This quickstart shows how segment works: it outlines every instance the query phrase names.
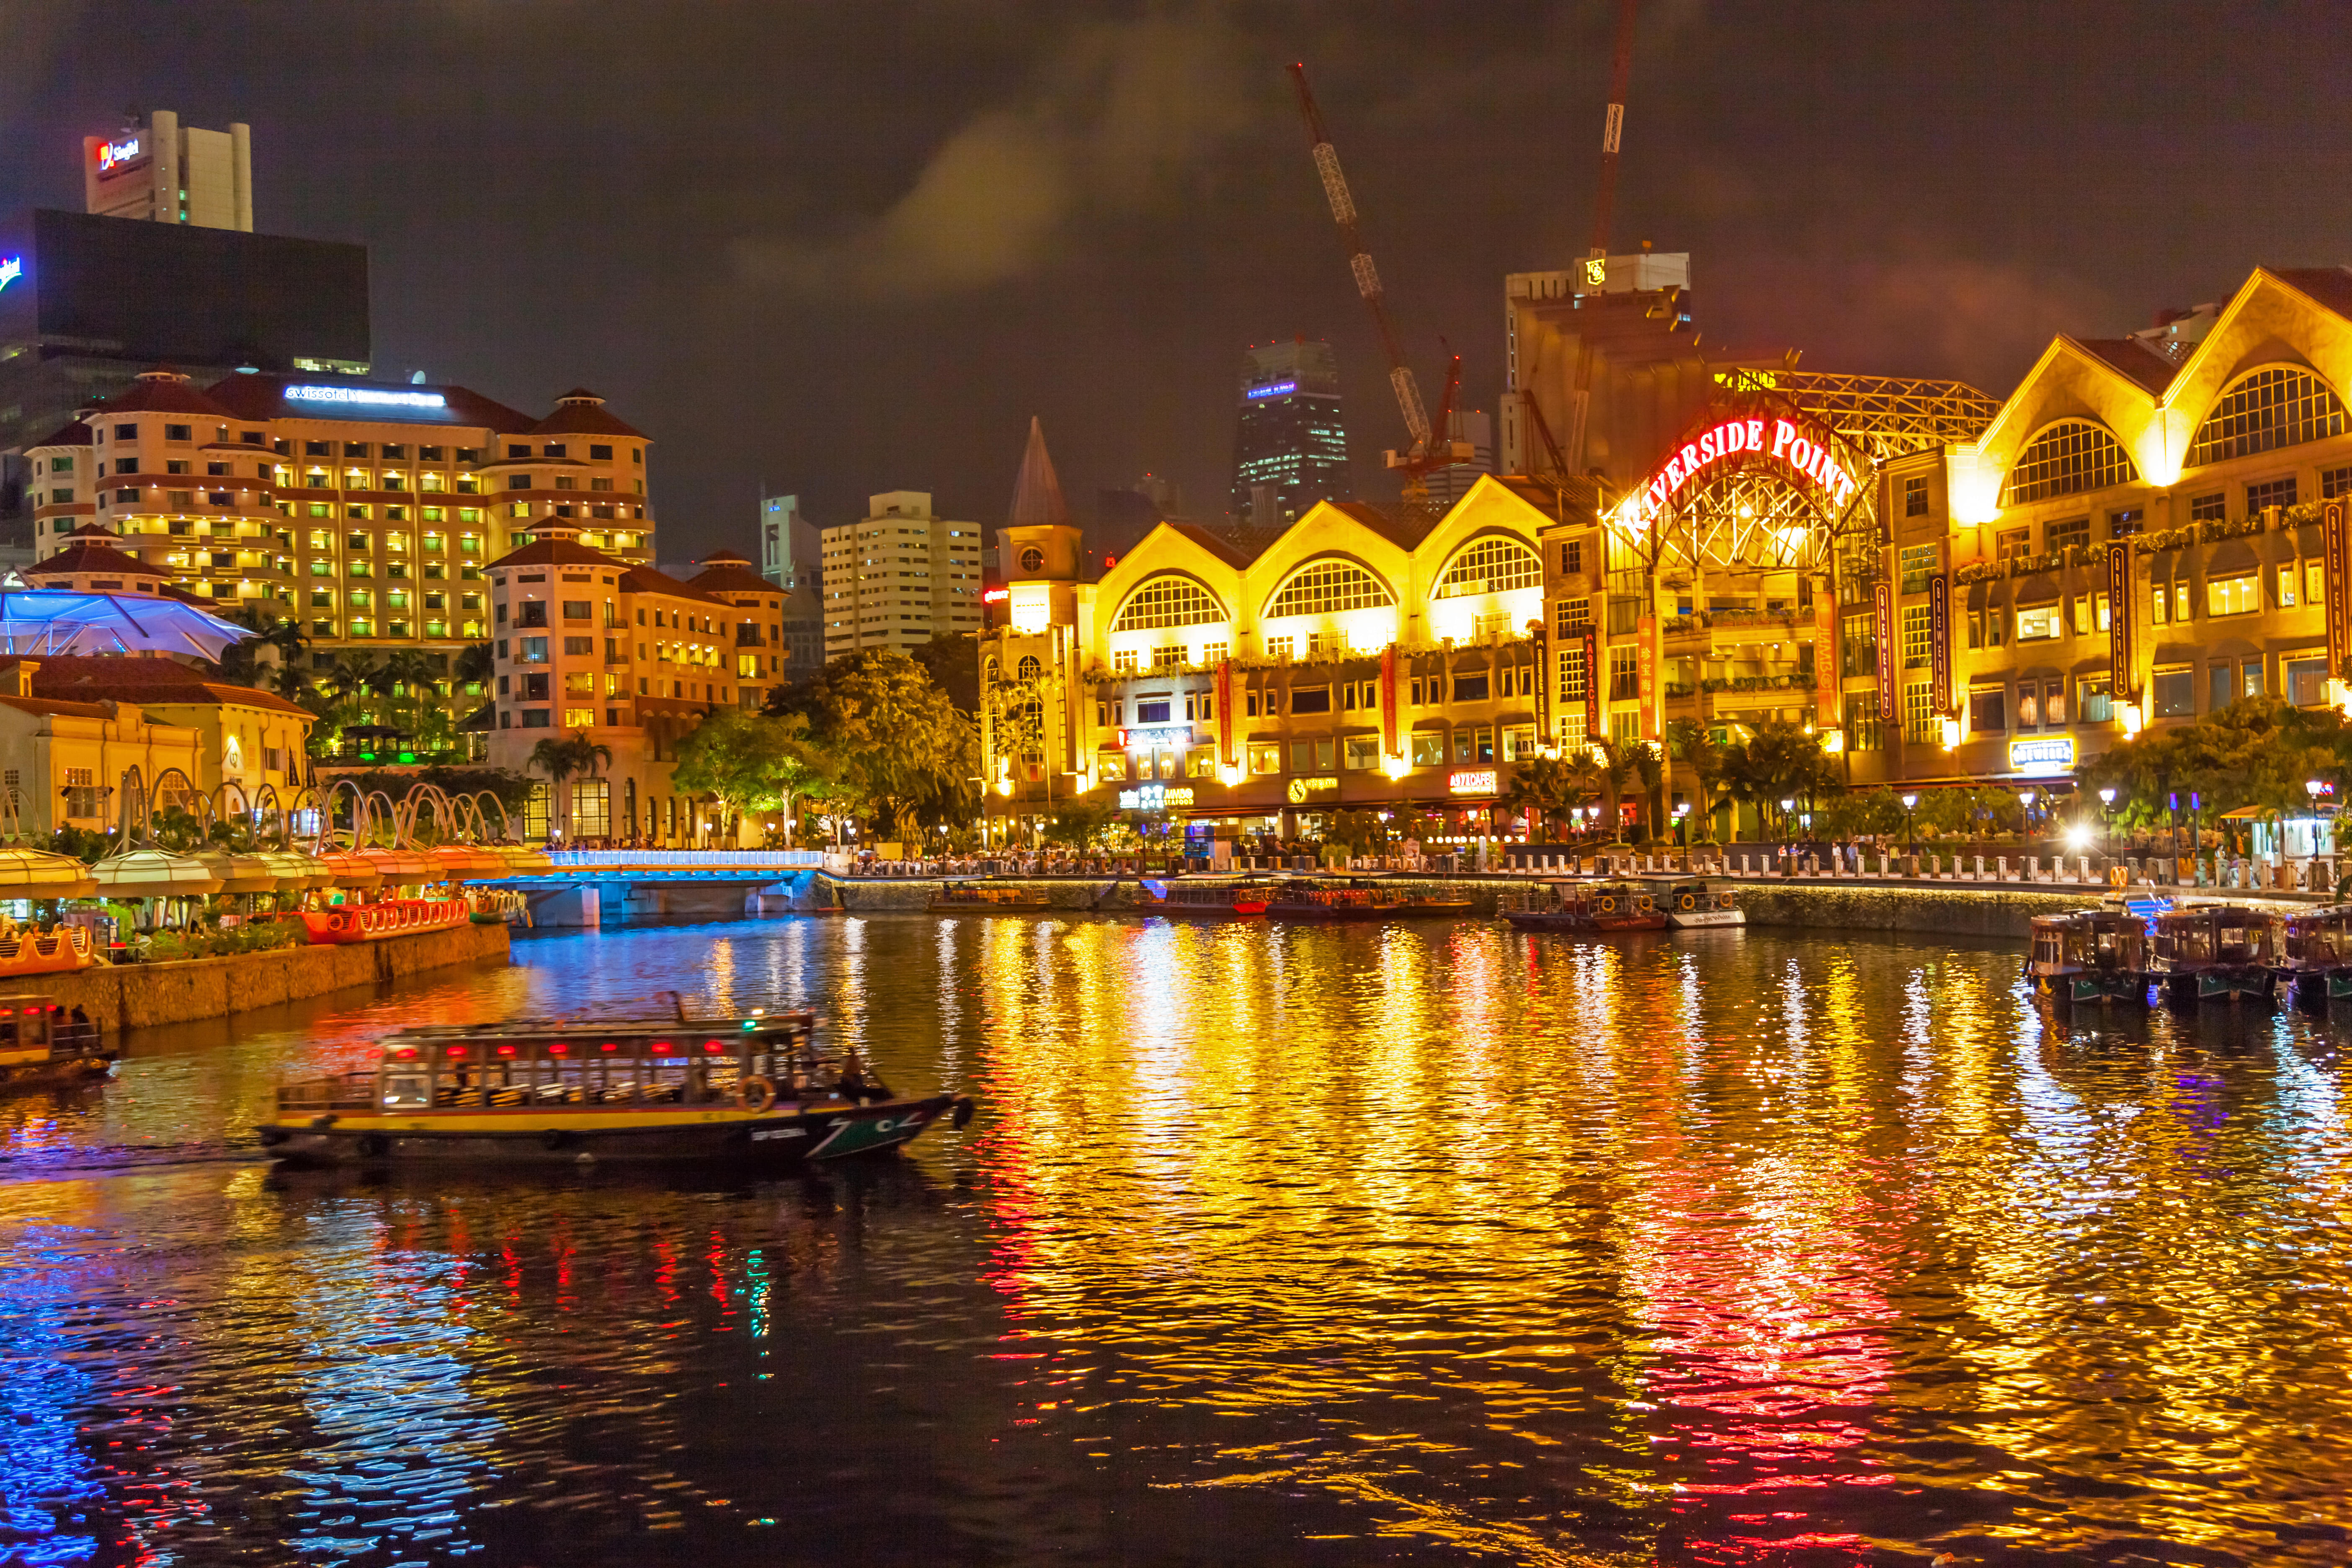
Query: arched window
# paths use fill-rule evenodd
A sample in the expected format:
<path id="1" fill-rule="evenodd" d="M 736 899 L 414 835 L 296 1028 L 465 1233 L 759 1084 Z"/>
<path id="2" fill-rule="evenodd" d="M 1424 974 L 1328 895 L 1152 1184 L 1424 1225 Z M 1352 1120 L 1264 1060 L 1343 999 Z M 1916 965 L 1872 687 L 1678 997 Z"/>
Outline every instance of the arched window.
<path id="1" fill-rule="evenodd" d="M 1128 596 L 1110 629 L 1114 633 L 1169 628 L 1226 621 L 1229 614 L 1209 593 L 1189 579 L 1174 574 L 1164 574 L 1148 579 Z"/>
<path id="2" fill-rule="evenodd" d="M 1023 681 L 1032 681 L 1037 679 L 1041 672 L 1041 666 L 1038 660 L 1033 657 L 1023 657 L 1017 667 L 1017 678 Z"/>
<path id="3" fill-rule="evenodd" d="M 1391 593 L 1376 576 L 1359 565 L 1336 558 L 1314 562 L 1291 576 L 1276 593 L 1265 612 L 1268 617 L 1327 614 L 1361 608 L 1391 606 L 1396 603 Z"/>
<path id="4" fill-rule="evenodd" d="M 2011 470 L 2001 505 L 2015 505 L 2131 482 L 2138 477 L 2127 453 L 2105 426 L 2080 420 L 2062 420 L 2042 429 L 2027 446 Z"/>
<path id="5" fill-rule="evenodd" d="M 2300 367 L 2274 365 L 2258 371 L 2239 381 L 2213 405 L 2191 444 L 2186 466 L 2195 467 L 2344 434 L 2346 424 L 2345 409 L 2323 381 Z"/>
<path id="6" fill-rule="evenodd" d="M 1453 557 L 1435 588 L 1435 597 L 1467 596 L 1541 585 L 1542 576 L 1541 560 L 1531 548 L 1514 539 L 1492 535 L 1476 541 Z"/>

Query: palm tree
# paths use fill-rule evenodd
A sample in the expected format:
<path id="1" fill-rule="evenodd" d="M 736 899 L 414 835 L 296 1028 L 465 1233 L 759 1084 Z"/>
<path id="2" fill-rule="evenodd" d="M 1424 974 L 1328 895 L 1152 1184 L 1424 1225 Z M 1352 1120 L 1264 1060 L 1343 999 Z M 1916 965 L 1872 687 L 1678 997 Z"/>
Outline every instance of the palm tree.
<path id="1" fill-rule="evenodd" d="M 1506 811 L 1535 813 L 1549 828 L 1569 818 L 1570 810 L 1591 795 L 1594 769 L 1589 759 L 1535 756 L 1517 763 L 1510 789 L 1497 804 Z"/>
<path id="2" fill-rule="evenodd" d="M 569 780 L 576 773 L 593 778 L 600 765 L 609 766 L 613 761 L 611 748 L 581 733 L 560 739 L 550 737 L 537 742 L 528 759 L 527 766 L 546 773 L 554 787 L 556 795 L 551 815 L 553 821 L 570 821 Z"/>
<path id="3" fill-rule="evenodd" d="M 1642 742 L 1620 742 L 1609 737 L 1597 737 L 1591 742 L 1601 752 L 1601 793 L 1606 803 L 1604 818 L 1612 843 L 1622 839 L 1622 802 L 1624 784 L 1636 769 L 1635 754 Z"/>
<path id="4" fill-rule="evenodd" d="M 495 667 L 492 644 L 488 640 L 469 645 L 457 655 L 454 663 L 453 679 L 459 683 L 487 685 L 493 677 Z"/>
<path id="5" fill-rule="evenodd" d="M 1693 719 L 1675 719 L 1667 723 L 1667 744 L 1674 754 L 1681 759 L 1694 775 L 1696 797 L 1693 811 L 1698 822 L 1698 832 L 1703 832 L 1709 842 L 1713 837 L 1712 813 L 1715 784 L 1723 777 L 1726 759 L 1723 748 L 1717 744 L 1706 724 Z"/>

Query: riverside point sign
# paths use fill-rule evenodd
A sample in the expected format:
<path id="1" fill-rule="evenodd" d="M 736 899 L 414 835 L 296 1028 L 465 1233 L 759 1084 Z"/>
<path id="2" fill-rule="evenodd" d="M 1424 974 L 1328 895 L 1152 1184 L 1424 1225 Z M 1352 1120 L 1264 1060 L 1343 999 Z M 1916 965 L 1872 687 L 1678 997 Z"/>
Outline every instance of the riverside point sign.
<path id="1" fill-rule="evenodd" d="M 1806 481 L 1831 509 L 1842 511 L 1858 492 L 1859 483 L 1844 468 L 1832 451 L 1809 436 L 1803 426 L 1787 418 L 1736 417 L 1726 419 L 1683 445 L 1621 507 L 1619 514 L 1628 521 L 1646 524 L 1666 510 L 1695 478 L 1718 466 L 1754 456 L 1771 462 Z"/>

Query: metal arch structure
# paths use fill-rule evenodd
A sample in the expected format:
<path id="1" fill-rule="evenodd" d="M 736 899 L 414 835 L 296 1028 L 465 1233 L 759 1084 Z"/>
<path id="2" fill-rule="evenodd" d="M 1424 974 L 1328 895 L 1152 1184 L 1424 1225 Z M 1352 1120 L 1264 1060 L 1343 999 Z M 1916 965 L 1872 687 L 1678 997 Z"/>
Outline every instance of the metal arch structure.
<path id="1" fill-rule="evenodd" d="M 1999 414 L 2001 401 L 1964 382 L 1927 378 L 1862 375 L 1838 373 L 1740 368 L 1717 373 L 1717 383 L 1732 394 L 1768 394 L 1844 439 L 1875 463 L 1933 447 L 1974 441 Z"/>

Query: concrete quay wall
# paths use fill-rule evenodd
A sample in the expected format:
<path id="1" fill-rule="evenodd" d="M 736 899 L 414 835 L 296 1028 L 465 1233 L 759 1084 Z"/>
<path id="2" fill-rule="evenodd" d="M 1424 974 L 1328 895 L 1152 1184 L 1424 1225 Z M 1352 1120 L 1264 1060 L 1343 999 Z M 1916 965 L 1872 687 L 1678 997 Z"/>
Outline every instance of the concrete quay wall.
<path id="1" fill-rule="evenodd" d="M 69 973 L 20 977 L 0 988 L 14 994 L 43 993 L 68 1009 L 79 1005 L 105 1030 L 143 1027 L 225 1016 L 355 986 L 384 984 L 407 975 L 452 965 L 509 961 L 509 928 L 502 924 L 461 927 L 354 944 L 306 946 L 225 957 L 91 968 Z"/>

